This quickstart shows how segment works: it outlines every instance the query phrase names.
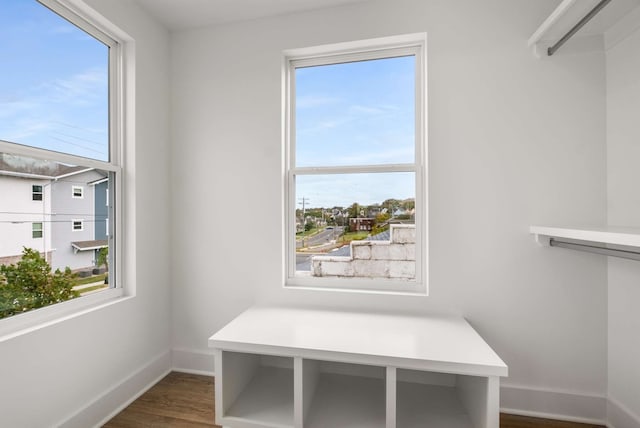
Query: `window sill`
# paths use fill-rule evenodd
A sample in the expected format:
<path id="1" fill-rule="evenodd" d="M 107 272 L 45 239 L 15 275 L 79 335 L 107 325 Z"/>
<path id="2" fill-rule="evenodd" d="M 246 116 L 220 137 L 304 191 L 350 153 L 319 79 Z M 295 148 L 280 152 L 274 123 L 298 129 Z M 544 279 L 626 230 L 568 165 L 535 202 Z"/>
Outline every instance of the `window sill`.
<path id="1" fill-rule="evenodd" d="M 311 277 L 297 277 L 293 278 L 288 278 L 283 287 L 289 290 L 304 290 L 371 294 L 393 295 L 423 297 L 427 297 L 428 293 L 427 286 L 423 283 L 409 282 L 405 281 L 353 279 L 323 278 L 321 280 Z"/>
<path id="2" fill-rule="evenodd" d="M 125 295 L 123 289 L 119 288 L 115 288 L 57 304 L 46 307 L 33 310 L 22 314 L 16 315 L 0 320 L 0 343 L 41 329 L 100 309 L 121 302 L 125 301 L 133 297 Z"/>

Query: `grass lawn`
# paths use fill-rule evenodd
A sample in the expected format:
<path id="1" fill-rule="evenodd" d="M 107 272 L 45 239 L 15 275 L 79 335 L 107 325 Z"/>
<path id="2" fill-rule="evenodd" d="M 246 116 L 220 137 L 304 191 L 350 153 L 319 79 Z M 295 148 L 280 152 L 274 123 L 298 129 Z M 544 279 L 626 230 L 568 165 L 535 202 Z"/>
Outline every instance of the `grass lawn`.
<path id="1" fill-rule="evenodd" d="M 106 276 L 106 274 L 99 274 L 101 275 L 97 275 L 84 278 L 80 278 L 76 279 L 74 286 L 82 285 L 100 281 L 104 282 L 104 280 Z"/>
<path id="2" fill-rule="evenodd" d="M 356 240 L 362 240 L 366 238 L 370 235 L 370 232 L 366 231 L 359 231 L 355 232 L 348 232 L 343 235 L 342 239 L 344 242 L 348 242 Z"/>

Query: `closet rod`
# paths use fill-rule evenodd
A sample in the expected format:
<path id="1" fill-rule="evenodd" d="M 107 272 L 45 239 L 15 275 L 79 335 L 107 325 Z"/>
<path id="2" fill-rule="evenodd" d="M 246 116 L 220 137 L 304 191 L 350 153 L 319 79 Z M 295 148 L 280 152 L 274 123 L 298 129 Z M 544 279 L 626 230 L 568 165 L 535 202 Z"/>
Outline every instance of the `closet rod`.
<path id="1" fill-rule="evenodd" d="M 547 49 L 548 56 L 551 56 L 565 43 L 579 30 L 587 23 L 608 4 L 612 0 L 602 0 L 584 17 L 572 28 L 555 44 Z"/>
<path id="2" fill-rule="evenodd" d="M 603 255 L 616 257 L 640 261 L 640 252 L 638 252 L 627 250 L 615 249 L 602 246 L 575 243 L 558 240 L 552 237 L 549 241 L 550 246 L 570 249 L 594 253 Z"/>

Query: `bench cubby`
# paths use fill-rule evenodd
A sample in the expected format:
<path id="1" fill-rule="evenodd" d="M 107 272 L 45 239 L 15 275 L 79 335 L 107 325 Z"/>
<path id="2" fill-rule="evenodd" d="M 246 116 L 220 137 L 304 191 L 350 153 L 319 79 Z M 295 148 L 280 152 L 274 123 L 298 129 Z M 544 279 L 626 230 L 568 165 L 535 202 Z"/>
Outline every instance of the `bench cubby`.
<path id="1" fill-rule="evenodd" d="M 329 427 L 352 428 L 499 428 L 499 377 L 508 374 L 506 365 L 463 318 L 451 317 L 407 317 L 387 315 L 279 308 L 251 308 L 211 337 L 208 344 L 214 349 L 216 378 L 216 423 L 229 428 L 314 428 Z"/>

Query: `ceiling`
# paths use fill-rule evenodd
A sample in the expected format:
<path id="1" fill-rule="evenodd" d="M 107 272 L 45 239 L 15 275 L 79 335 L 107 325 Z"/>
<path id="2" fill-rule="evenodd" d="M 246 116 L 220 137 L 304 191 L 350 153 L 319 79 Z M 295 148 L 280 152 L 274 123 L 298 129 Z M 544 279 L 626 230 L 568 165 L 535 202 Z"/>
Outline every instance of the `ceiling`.
<path id="1" fill-rule="evenodd" d="M 152 16 L 172 31 L 218 24 L 235 21 L 249 20 L 271 16 L 282 15 L 296 12 L 326 8 L 352 3 L 362 2 L 368 0 L 134 0 Z"/>

